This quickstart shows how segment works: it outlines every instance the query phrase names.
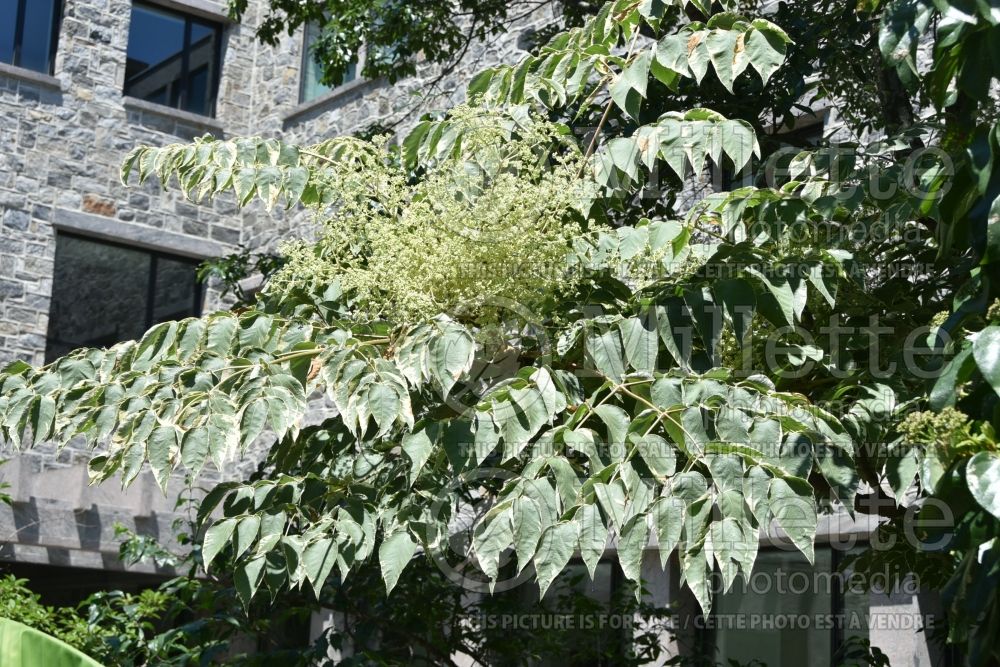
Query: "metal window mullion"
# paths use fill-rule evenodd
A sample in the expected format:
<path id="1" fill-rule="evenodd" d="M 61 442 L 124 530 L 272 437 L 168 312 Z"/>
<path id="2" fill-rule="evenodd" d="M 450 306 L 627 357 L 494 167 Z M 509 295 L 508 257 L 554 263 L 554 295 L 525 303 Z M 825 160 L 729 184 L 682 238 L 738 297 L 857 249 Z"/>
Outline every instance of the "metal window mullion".
<path id="1" fill-rule="evenodd" d="M 178 99 L 179 108 L 185 110 L 188 94 L 188 89 L 190 85 L 189 76 L 190 55 L 192 23 L 189 17 L 184 17 L 184 39 L 182 49 L 182 67 L 180 81 L 180 91 Z"/>
<path id="2" fill-rule="evenodd" d="M 831 607 L 830 611 L 834 621 L 832 625 L 830 637 L 830 664 L 833 666 L 837 652 L 843 644 L 846 638 L 841 622 L 846 620 L 846 610 L 845 597 L 846 593 L 837 582 L 833 582 L 831 592 Z M 835 574 L 840 571 L 842 559 L 839 550 L 831 546 L 831 572 Z M 834 577 L 830 577 L 832 583 Z M 846 586 L 846 580 L 842 583 Z"/>
<path id="3" fill-rule="evenodd" d="M 193 307 L 192 314 L 196 317 L 200 317 L 202 314 L 202 310 L 205 288 L 197 278 L 197 268 L 196 270 L 196 278 L 194 282 Z"/>
<path id="4" fill-rule="evenodd" d="M 62 0 L 52 0 L 53 4 L 52 12 L 52 22 L 50 38 L 49 52 L 48 73 L 53 75 L 55 66 L 55 62 L 58 49 L 58 41 L 62 18 L 63 4 Z"/>
<path id="5" fill-rule="evenodd" d="M 24 34 L 24 25 L 27 0 L 19 0 L 15 21 L 15 31 L 12 58 L 12 64 L 16 66 L 20 65 L 22 45 Z"/>
<path id="6" fill-rule="evenodd" d="M 158 255 L 155 253 L 150 253 L 150 272 L 147 284 L 147 293 L 146 316 L 145 327 L 147 330 L 153 326 L 154 304 L 156 289 L 156 283 L 158 268 Z"/>
<path id="7" fill-rule="evenodd" d="M 221 81 L 223 49 L 223 27 L 217 24 L 214 29 L 214 59 L 213 66 L 209 73 L 210 77 L 208 95 L 208 115 L 215 118 L 217 110 L 217 100 Z"/>

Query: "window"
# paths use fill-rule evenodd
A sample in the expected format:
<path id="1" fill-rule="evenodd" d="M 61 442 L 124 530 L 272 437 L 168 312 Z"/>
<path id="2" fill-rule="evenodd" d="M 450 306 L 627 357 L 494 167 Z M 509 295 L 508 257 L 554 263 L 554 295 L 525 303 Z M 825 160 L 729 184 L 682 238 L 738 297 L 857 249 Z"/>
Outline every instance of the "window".
<path id="1" fill-rule="evenodd" d="M 152 102 L 207 116 L 214 116 L 221 57 L 221 25 L 156 7 L 136 3 L 132 5 L 127 55 L 124 94 Z"/>
<path id="2" fill-rule="evenodd" d="M 61 10 L 61 0 L 0 0 L 0 62 L 45 73 L 52 73 L 54 64 Z"/>
<path id="3" fill-rule="evenodd" d="M 493 642 L 509 643 L 509 630 L 524 631 L 524 639 L 517 650 L 529 650 L 533 656 L 531 664 L 537 667 L 608 667 L 621 663 L 623 653 L 631 642 L 635 617 L 633 605 L 634 589 L 625 579 L 616 560 L 602 560 L 597 564 L 593 580 L 582 560 L 573 558 L 552 583 L 541 600 L 537 580 L 530 580 L 503 592 L 496 592 L 481 599 L 478 605 L 479 619 L 487 633 L 487 652 L 492 651 Z M 487 664 L 506 664 L 500 655 Z M 512 559 L 501 565 L 506 568 L 513 566 Z M 519 619 L 519 627 L 509 625 L 515 619 Z M 504 576 L 513 575 L 514 570 L 507 570 Z"/>
<path id="4" fill-rule="evenodd" d="M 315 99 L 334 89 L 322 83 L 322 69 L 312 53 L 312 46 L 318 38 L 320 33 L 320 27 L 313 22 L 306 25 L 304 38 L 302 71 L 300 91 L 300 103 L 304 103 Z M 357 62 L 351 64 L 345 73 L 343 83 L 351 82 L 357 78 Z"/>
<path id="5" fill-rule="evenodd" d="M 714 629 L 717 658 L 725 665 L 730 658 L 745 661 L 754 658 L 768 665 L 807 665 L 811 667 L 828 667 L 833 664 L 833 655 L 846 639 L 856 635 L 867 639 L 869 623 L 867 594 L 844 588 L 842 577 L 837 575 L 840 553 L 830 548 L 816 547 L 814 565 L 810 565 L 800 553 L 782 550 L 761 550 L 749 584 L 739 577 L 729 592 L 719 595 L 713 608 L 710 627 Z"/>
<path id="6" fill-rule="evenodd" d="M 198 261 L 61 233 L 57 237 L 53 288 L 45 359 L 51 361 L 79 347 L 101 347 L 139 337 L 154 324 L 201 314 L 202 290 L 196 279 Z"/>

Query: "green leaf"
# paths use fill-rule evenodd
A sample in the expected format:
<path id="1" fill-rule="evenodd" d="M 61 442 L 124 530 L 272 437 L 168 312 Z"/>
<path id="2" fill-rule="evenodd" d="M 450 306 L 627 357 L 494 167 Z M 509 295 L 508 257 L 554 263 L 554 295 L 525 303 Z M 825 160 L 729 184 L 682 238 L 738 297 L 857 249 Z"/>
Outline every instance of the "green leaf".
<path id="1" fill-rule="evenodd" d="M 986 243 L 984 255 L 982 263 L 994 263 L 1000 260 L 1000 195 L 992 201 L 987 220 Z M 992 173 L 992 169 L 988 170 L 983 170 L 988 173 Z"/>
<path id="2" fill-rule="evenodd" d="M 578 525 L 574 522 L 561 522 L 549 526 L 543 533 L 534 557 L 534 565 L 541 598 L 543 597 L 554 580 L 565 568 L 577 547 L 578 539 Z"/>
<path id="3" fill-rule="evenodd" d="M 619 324 L 624 345 L 624 353 L 630 365 L 638 371 L 651 374 L 656 368 L 658 349 L 658 334 L 654 318 L 648 315 L 641 318 L 634 317 L 622 320 Z"/>
<path id="4" fill-rule="evenodd" d="M 505 501 L 490 510 L 476 526 L 473 533 L 473 547 L 481 570 L 494 582 L 498 575 L 500 554 L 511 545 L 514 537 L 511 516 L 512 501 Z"/>
<path id="5" fill-rule="evenodd" d="M 658 499 L 651 507 L 649 512 L 652 518 L 660 555 L 661 567 L 665 568 L 670 556 L 680 539 L 685 517 L 686 503 L 680 498 L 669 496 Z"/>
<path id="6" fill-rule="evenodd" d="M 492 415 L 488 412 L 477 411 L 475 417 L 475 461 L 477 465 L 481 464 L 496 448 L 499 443 L 501 432 Z"/>
<path id="7" fill-rule="evenodd" d="M 228 355 L 233 345 L 238 326 L 237 320 L 231 315 L 225 314 L 212 317 L 209 321 L 207 328 L 205 347 L 206 351 L 221 356 Z"/>
<path id="8" fill-rule="evenodd" d="M 50 396 L 45 395 L 37 397 L 33 400 L 30 416 L 30 423 L 32 428 L 33 442 L 39 444 L 49 438 L 53 431 L 53 427 L 56 413 L 56 404 L 54 399 Z"/>
<path id="9" fill-rule="evenodd" d="M 647 518 L 645 514 L 640 514 L 631 518 L 621 530 L 618 545 L 618 558 L 623 573 L 628 580 L 638 583 L 641 581 L 641 569 L 643 552 L 648 540 L 648 529 Z"/>
<path id="10" fill-rule="evenodd" d="M 216 557 L 231 539 L 237 524 L 237 520 L 233 518 L 226 518 L 212 525 L 206 532 L 202 544 L 202 555 L 203 565 L 207 573 L 210 566 Z"/>
<path id="11" fill-rule="evenodd" d="M 170 460 L 172 451 L 177 445 L 179 435 L 177 429 L 172 426 L 159 426 L 154 429 L 147 440 L 146 456 L 152 471 L 161 488 L 165 488 L 171 468 Z"/>
<path id="12" fill-rule="evenodd" d="M 557 493 L 547 478 L 543 477 L 536 479 L 526 480 L 522 486 L 522 495 L 535 501 L 541 513 L 541 520 L 543 529 L 556 521 L 560 514 Z"/>
<path id="13" fill-rule="evenodd" d="M 235 452 L 239 445 L 239 435 L 234 423 L 230 418 L 223 414 L 214 414 L 209 417 L 207 428 L 208 432 L 209 452 L 213 462 L 218 469 L 223 469 L 225 463 Z"/>
<path id="14" fill-rule="evenodd" d="M 670 489 L 672 494 L 690 504 L 702 497 L 707 493 L 708 487 L 707 481 L 703 475 L 696 471 L 681 472 L 675 476 L 670 480 L 671 484 Z"/>
<path id="15" fill-rule="evenodd" d="M 887 62 L 895 67 L 903 83 L 914 79 L 917 73 L 916 48 L 922 34 L 926 31 L 931 20 L 935 13 L 932 0 L 917 0 L 913 1 L 888 3 L 882 17 L 878 40 L 880 51 Z"/>
<path id="16" fill-rule="evenodd" d="M 739 75 L 739 71 L 734 71 L 734 62 L 737 55 L 737 39 L 742 36 L 735 31 L 727 30 L 712 30 L 704 41 L 711 62 L 720 81 L 729 92 L 733 93 L 733 82 L 735 75 Z"/>
<path id="17" fill-rule="evenodd" d="M 626 494 L 620 480 L 616 480 L 610 484 L 598 483 L 593 485 L 594 490 L 599 503 L 604 512 L 608 517 L 613 527 L 620 530 L 626 521 Z"/>
<path id="18" fill-rule="evenodd" d="M 379 436 L 385 435 L 391 428 L 400 412 L 402 405 L 396 392 L 385 384 L 374 384 L 367 393 L 369 410 L 379 428 Z"/>
<path id="19" fill-rule="evenodd" d="M 446 323 L 443 335 L 438 338 L 434 339 L 431 345 L 431 363 L 430 370 L 440 385 L 445 398 L 460 378 L 471 369 L 475 351 L 475 343 L 468 331 L 463 327 L 454 323 Z"/>
<path id="20" fill-rule="evenodd" d="M 994 390 L 1000 395 L 1000 326 L 992 325 L 986 327 L 978 333 L 973 344 L 973 356 L 983 376 Z"/>
<path id="21" fill-rule="evenodd" d="M 268 512 L 261 515 L 260 535 L 260 539 L 255 550 L 258 555 L 267 553 L 276 547 L 285 529 L 287 521 L 287 514 L 283 511 Z"/>
<path id="22" fill-rule="evenodd" d="M 401 443 L 401 447 L 403 452 L 410 461 L 409 483 L 412 486 L 433 451 L 433 444 L 428 436 L 426 429 L 403 436 Z"/>
<path id="23" fill-rule="evenodd" d="M 669 414 L 664 417 L 662 422 L 665 429 L 675 444 L 688 456 L 701 456 L 704 452 L 706 444 L 711 441 L 705 429 L 704 418 L 701 408 L 694 406 L 685 409 L 678 420 L 676 414 Z"/>
<path id="24" fill-rule="evenodd" d="M 240 519 L 235 530 L 235 548 L 233 558 L 238 559 L 245 552 L 247 551 L 257 538 L 260 532 L 261 518 L 259 515 L 253 514 Z"/>
<path id="25" fill-rule="evenodd" d="M 919 467 L 917 452 L 911 449 L 907 449 L 901 452 L 893 452 L 886 459 L 886 475 L 897 501 L 897 505 L 902 505 L 904 500 L 906 491 L 911 487 L 916 477 Z"/>
<path id="26" fill-rule="evenodd" d="M 816 462 L 824 478 L 829 482 L 837 497 L 849 512 L 853 510 L 855 497 L 861 480 L 857 470 L 857 465 L 849 453 L 837 445 L 820 442 L 815 444 Z"/>
<path id="27" fill-rule="evenodd" d="M 690 311 L 699 335 L 703 342 L 705 350 L 714 357 L 715 350 L 721 335 L 721 331 L 723 323 L 722 309 L 713 302 L 711 292 L 706 288 L 684 289 L 684 299 Z"/>
<path id="28" fill-rule="evenodd" d="M 787 278 L 776 271 L 765 274 L 753 268 L 748 268 L 747 271 L 759 278 L 768 291 L 773 303 L 777 308 L 776 312 L 769 312 L 774 308 L 766 308 L 769 304 L 762 298 L 758 300 L 758 306 L 776 327 L 780 327 L 786 325 L 795 326 L 796 297 L 791 284 Z"/>
<path id="29" fill-rule="evenodd" d="M 570 507 L 575 504 L 581 487 L 579 479 L 570 462 L 562 456 L 550 456 L 545 459 L 547 465 L 555 478 L 556 488 L 564 507 Z"/>
<path id="30" fill-rule="evenodd" d="M 709 33 L 707 30 L 698 30 L 689 34 L 683 33 L 671 37 L 679 38 L 685 42 L 686 46 L 688 65 L 693 76 L 699 85 L 707 73 L 711 60 L 705 41 Z"/>
<path id="31" fill-rule="evenodd" d="M 612 329 L 603 333 L 589 331 L 585 339 L 587 352 L 598 371 L 606 377 L 617 383 L 621 381 L 625 373 L 624 355 L 620 338 L 617 332 Z"/>
<path id="32" fill-rule="evenodd" d="M 610 92 L 613 101 L 626 113 L 634 118 L 638 118 L 641 101 L 646 95 L 650 66 L 653 55 L 652 50 L 645 50 L 638 55 L 624 70 L 612 86 Z"/>
<path id="33" fill-rule="evenodd" d="M 535 500 L 529 497 L 521 497 L 514 500 L 512 507 L 513 538 L 519 573 L 528 565 L 533 557 L 543 529 L 543 523 L 548 523 L 543 515 L 543 511 Z"/>
<path id="34" fill-rule="evenodd" d="M 733 489 L 739 489 L 742 485 L 744 469 L 740 456 L 729 454 L 717 454 L 708 457 L 707 461 L 714 485 L 721 492 Z"/>
<path id="35" fill-rule="evenodd" d="M 687 37 L 682 34 L 666 36 L 657 43 L 655 60 L 659 68 L 653 68 L 653 72 L 656 77 L 668 85 L 675 82 L 676 75 L 688 77 L 693 76 L 688 64 Z M 675 75 L 670 77 L 665 73 L 669 72 Z"/>
<path id="36" fill-rule="evenodd" d="M 809 273 L 807 277 L 809 281 L 820 293 L 831 307 L 835 307 L 836 301 L 835 296 L 837 283 L 835 279 L 831 280 L 831 284 L 834 288 L 832 292 L 829 288 L 825 279 L 826 265 L 820 263 L 816 263 L 810 267 Z"/>
<path id="37" fill-rule="evenodd" d="M 399 531 L 384 539 L 379 549 L 379 561 L 387 594 L 391 592 L 397 583 L 400 575 L 415 553 L 417 545 L 406 531 Z"/>
<path id="38" fill-rule="evenodd" d="M 752 530 L 748 524 L 745 531 L 740 522 L 732 518 L 728 517 L 713 523 L 710 529 L 710 534 L 713 553 L 720 568 L 723 580 L 724 592 L 728 592 L 741 568 L 749 578 L 750 569 L 756 557 L 758 545 L 757 540 L 757 531 Z"/>
<path id="39" fill-rule="evenodd" d="M 604 404 L 596 406 L 593 411 L 607 427 L 608 435 L 608 443 L 620 449 L 626 442 L 626 435 L 628 431 L 630 420 L 629 415 L 620 407 L 604 403 Z"/>
<path id="40" fill-rule="evenodd" d="M 14 611 L 17 605 L 16 598 L 11 597 L 8 603 L 12 608 L 7 614 L 20 618 L 24 623 L 0 616 L 0 661 L 12 667 L 24 667 L 38 665 L 49 667 L 103 667 L 99 663 L 68 643 L 29 625 L 39 624 L 51 633 L 52 628 L 46 626 L 54 621 L 48 608 L 33 609 L 30 618 L 23 614 L 24 608 Z M 91 626 L 86 617 L 73 618 L 74 628 L 79 627 L 78 632 L 89 634 Z M 119 600 L 112 598 L 104 603 L 108 605 L 109 614 L 119 614 L 118 607 L 110 606 Z M 24 580 L 19 580 L 11 595 L 28 595 L 20 590 Z M 147 638 L 141 634 L 133 641 L 144 642 Z"/>
<path id="41" fill-rule="evenodd" d="M 632 434 L 631 439 L 636 446 L 642 459 L 656 476 L 662 480 L 673 475 L 676 469 L 676 455 L 674 446 L 661 437 L 655 434 L 649 434 L 640 438 L 637 434 Z"/>
<path id="42" fill-rule="evenodd" d="M 209 454 L 209 430 L 204 427 L 196 427 L 186 432 L 183 437 L 181 449 L 181 460 L 184 466 L 190 470 L 194 475 L 200 473 Z"/>
<path id="43" fill-rule="evenodd" d="M 604 523 L 597 505 L 589 503 L 580 507 L 573 519 L 579 524 L 579 537 L 581 557 L 585 564 L 592 580 L 594 579 L 597 567 L 605 551 L 607 544 L 608 530 Z"/>
<path id="44" fill-rule="evenodd" d="M 150 329 L 142 338 L 137 348 L 133 365 L 141 367 L 159 359 L 168 352 L 176 340 L 178 323 L 174 321 L 159 324 Z"/>
<path id="45" fill-rule="evenodd" d="M 263 398 L 251 398 L 249 403 L 245 406 L 240 421 L 240 443 L 243 448 L 250 446 L 263 432 L 268 418 L 268 401 Z"/>
<path id="46" fill-rule="evenodd" d="M 734 333 L 738 342 L 742 342 L 749 330 L 756 306 L 756 298 L 752 286 L 746 281 L 738 278 L 719 281 L 713 287 L 716 299 L 722 303 L 728 316 L 734 327 Z"/>
<path id="47" fill-rule="evenodd" d="M 703 547 L 699 545 L 689 549 L 683 549 L 679 551 L 682 579 L 694 595 L 703 613 L 707 615 L 711 611 L 712 605 L 711 569 Z"/>
<path id="48" fill-rule="evenodd" d="M 937 454 L 935 448 L 929 448 L 924 451 L 924 455 L 920 463 L 919 477 L 922 486 L 932 493 L 936 492 L 941 482 L 945 479 L 947 470 L 945 465 Z"/>
<path id="49" fill-rule="evenodd" d="M 969 490 L 978 503 L 995 517 L 1000 519 L 1000 454 L 994 452 L 980 451 L 966 463 L 966 478 Z"/>
<path id="50" fill-rule="evenodd" d="M 562 432 L 563 437 L 565 444 L 588 458 L 593 466 L 598 469 L 603 467 L 603 462 L 597 447 L 596 436 L 592 430 L 585 428 L 573 431 L 566 431 Z"/>
<path id="51" fill-rule="evenodd" d="M 234 582 L 237 593 L 245 609 L 249 608 L 250 603 L 259 586 L 266 561 L 265 556 L 260 556 L 236 567 L 234 574 Z"/>
<path id="52" fill-rule="evenodd" d="M 683 370 L 691 370 L 691 354 L 692 348 L 690 335 L 684 335 L 684 331 L 690 331 L 691 322 L 684 313 L 683 309 L 684 305 L 683 300 L 675 297 L 664 300 L 664 304 L 655 307 L 657 325 L 663 345 Z"/>
<path id="53" fill-rule="evenodd" d="M 679 378 L 667 377 L 656 379 L 651 388 L 651 398 L 654 404 L 661 409 L 666 410 L 680 405 L 684 405 L 682 394 L 682 382 Z"/>
<path id="54" fill-rule="evenodd" d="M 932 410 L 939 411 L 946 407 L 954 407 L 958 396 L 958 386 L 969 380 L 976 365 L 976 360 L 973 355 L 973 346 L 966 346 L 959 352 L 945 365 L 937 379 L 930 393 L 929 404 Z"/>
<path id="55" fill-rule="evenodd" d="M 302 556 L 302 564 L 307 578 L 318 598 L 324 584 L 335 565 L 338 553 L 337 545 L 334 539 L 329 537 L 323 537 L 309 544 L 304 550 Z"/>
<path id="56" fill-rule="evenodd" d="M 814 559 L 814 550 L 813 543 L 817 527 L 816 507 L 811 488 L 807 482 L 790 477 L 786 479 L 774 478 L 770 481 L 768 500 L 774 519 L 796 547 L 802 552 L 811 564 Z"/>
<path id="57" fill-rule="evenodd" d="M 771 77 L 783 64 L 786 51 L 787 36 L 780 30 L 774 30 L 775 26 L 766 21 L 754 20 L 752 29 L 745 34 L 744 45 L 749 63 L 759 74 L 765 85 Z"/>

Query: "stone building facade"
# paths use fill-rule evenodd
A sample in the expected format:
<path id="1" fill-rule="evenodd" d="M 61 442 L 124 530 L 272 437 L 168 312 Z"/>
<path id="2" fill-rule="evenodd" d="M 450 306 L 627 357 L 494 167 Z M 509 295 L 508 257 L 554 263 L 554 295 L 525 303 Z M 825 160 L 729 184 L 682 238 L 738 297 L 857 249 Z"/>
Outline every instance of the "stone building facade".
<path id="1" fill-rule="evenodd" d="M 277 49 L 259 44 L 253 33 L 267 3 L 255 0 L 242 25 L 227 19 L 224 2 L 209 0 L 15 0 L 0 4 L 0 366 L 18 358 L 38 364 L 82 342 L 113 342 L 142 332 L 147 309 L 168 311 L 184 294 L 169 299 L 162 292 L 174 282 L 164 267 L 188 273 L 182 280 L 190 282 L 197 261 L 228 254 L 242 247 L 272 247 L 287 235 L 293 221 L 261 212 L 256 203 L 241 211 L 227 197 L 197 205 L 155 182 L 127 189 L 119 181 L 119 165 L 132 147 L 182 142 L 207 133 L 219 137 L 251 135 L 276 136 L 304 144 L 359 130 L 377 120 L 404 128 L 429 106 L 446 107 L 461 99 L 466 78 L 483 65 L 518 58 L 520 30 L 470 50 L 468 59 L 429 90 L 440 74 L 434 66 L 421 64 L 417 75 L 392 86 L 384 81 L 354 80 L 307 102 L 299 102 L 304 60 L 303 34 L 285 37 Z M 89 487 L 85 465 L 89 454 L 69 447 L 58 452 L 42 447 L 15 456 L 0 468 L 0 478 L 9 484 L 14 506 L 0 508 L 0 560 L 93 569 L 118 569 L 114 523 L 168 539 L 176 508 L 145 476 L 123 493 L 109 485 Z M 162 68 L 143 78 L 134 74 L 140 59 L 157 55 L 147 44 L 129 45 L 135 5 L 160 22 L 149 28 L 165 34 L 185 21 L 203 31 L 216 27 L 219 42 L 214 113 L 196 113 L 178 108 L 172 99 L 155 99 L 156 79 L 175 79 L 178 59 L 165 58 Z M 5 49 L 6 26 L 15 26 L 25 50 L 47 38 L 33 18 L 36 5 L 53 7 L 51 61 L 24 63 Z M 124 265 L 149 263 L 156 256 L 159 294 L 143 296 Z M 197 305 L 203 312 L 219 307 L 218 295 L 209 288 Z M 206 58 L 203 42 L 191 45 L 191 62 Z"/>
<path id="2" fill-rule="evenodd" d="M 277 48 L 259 44 L 253 33 L 264 12 L 265 0 L 254 0 L 243 24 L 230 23 L 220 0 L 9 0 L 0 3 L 0 365 L 18 358 L 37 363 L 81 342 L 115 342 L 156 318 L 219 307 L 219 297 L 210 289 L 193 297 L 188 286 L 196 262 L 244 248 L 269 248 L 301 227 L 302 219 L 267 215 L 254 204 L 241 211 L 227 197 L 197 205 L 154 182 L 128 189 L 119 183 L 119 164 L 132 147 L 185 141 L 206 133 L 219 137 L 247 135 L 278 136 L 295 143 L 309 143 L 363 129 L 374 122 L 406 129 L 424 109 L 445 108 L 462 100 L 466 80 L 486 65 L 517 60 L 530 31 L 552 20 L 545 6 L 504 35 L 472 47 L 456 70 L 441 79 L 437 67 L 419 63 L 417 75 L 398 82 L 354 80 L 309 101 L 302 101 L 304 35 L 285 36 Z M 89 453 L 69 447 L 59 451 L 41 447 L 12 457 L 0 470 L 14 504 L 0 507 L 0 568 L 44 583 L 47 600 L 70 602 L 97 588 L 141 586 L 169 573 L 149 564 L 125 575 L 117 558 L 116 523 L 169 542 L 178 510 L 147 474 L 123 492 L 111 485 L 89 487 L 86 468 Z M 158 57 L 150 44 L 130 45 L 138 6 L 145 19 L 174 30 L 191 53 L 162 59 L 159 70 L 143 59 Z M 908 632 L 886 634 L 904 664 L 931 665 L 931 652 Z M 650 554 L 651 593 L 666 605 L 678 589 L 675 576 L 660 574 L 655 554 Z M 923 604 L 914 596 L 875 600 L 871 604 L 911 615 Z M 25 17 L 44 5 L 54 10 L 49 33 Z M 192 80 L 204 67 L 205 77 L 176 93 L 176 72 L 183 70 Z M 864 531 L 864 526 L 830 526 L 828 536 Z M 43 39 L 50 40 L 49 61 L 36 46 Z M 8 58 L 4 40 L 8 33 L 14 42 Z M 30 64 L 25 56 L 34 48 L 37 57 Z"/>

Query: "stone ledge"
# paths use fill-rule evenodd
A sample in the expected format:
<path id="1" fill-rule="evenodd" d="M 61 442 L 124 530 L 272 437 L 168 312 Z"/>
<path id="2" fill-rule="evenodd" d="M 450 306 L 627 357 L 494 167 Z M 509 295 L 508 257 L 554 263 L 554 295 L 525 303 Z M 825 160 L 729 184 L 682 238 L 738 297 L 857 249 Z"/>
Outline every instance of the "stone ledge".
<path id="1" fill-rule="evenodd" d="M 144 562 L 126 566 L 122 562 L 116 549 L 110 548 L 103 550 L 87 550 L 23 544 L 12 542 L 0 542 L 0 563 L 18 563 L 77 568 L 83 570 L 93 570 L 117 572 L 139 575 L 154 575 L 165 578 L 171 578 L 177 575 L 177 569 L 171 566 L 161 567 L 152 562 Z"/>
<path id="2" fill-rule="evenodd" d="M 342 85 L 312 100 L 300 104 L 283 116 L 284 125 L 294 124 L 312 115 L 318 115 L 325 112 L 334 110 L 347 101 L 363 95 L 373 89 L 380 86 L 385 82 L 383 78 L 377 79 L 357 79 Z"/>
<path id="3" fill-rule="evenodd" d="M 258 273 L 247 277 L 239 281 L 240 288 L 249 296 L 256 295 L 261 290 L 264 285 L 264 279 L 263 275 Z"/>
<path id="4" fill-rule="evenodd" d="M 182 124 L 206 130 L 217 134 L 221 137 L 224 133 L 224 125 L 217 119 L 193 113 L 128 96 L 123 96 L 123 105 L 126 109 L 148 113 L 168 119 Z"/>
<path id="5" fill-rule="evenodd" d="M 52 215 L 52 224 L 58 230 L 73 232 L 99 239 L 121 242 L 152 250 L 199 259 L 208 259 L 223 256 L 234 251 L 231 246 L 200 238 L 191 237 L 155 228 L 137 225 L 83 212 L 60 208 L 55 208 Z"/>
<path id="6" fill-rule="evenodd" d="M 40 72 L 0 62 L 0 76 L 6 77 L 52 89 L 58 91 L 62 92 L 62 85 L 60 80 L 53 76 Z"/>
<path id="7" fill-rule="evenodd" d="M 165 8 L 193 15 L 225 24 L 234 24 L 235 22 L 230 19 L 224 6 L 220 3 L 209 0 L 147 0 L 150 2 Z"/>

